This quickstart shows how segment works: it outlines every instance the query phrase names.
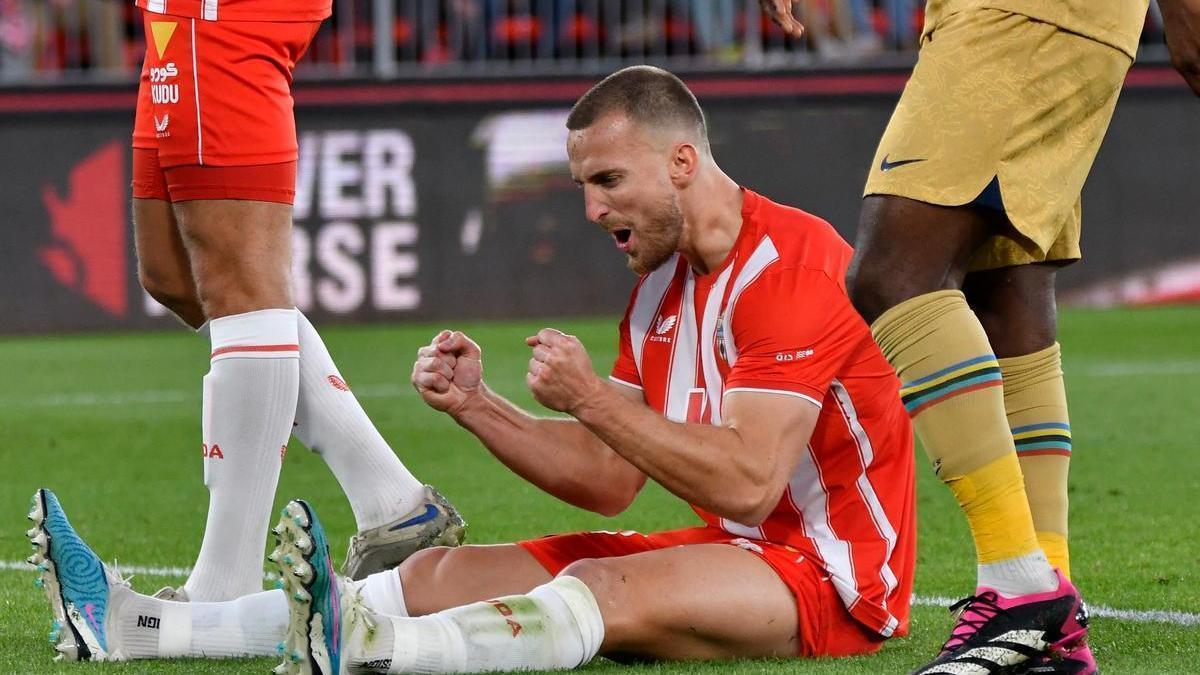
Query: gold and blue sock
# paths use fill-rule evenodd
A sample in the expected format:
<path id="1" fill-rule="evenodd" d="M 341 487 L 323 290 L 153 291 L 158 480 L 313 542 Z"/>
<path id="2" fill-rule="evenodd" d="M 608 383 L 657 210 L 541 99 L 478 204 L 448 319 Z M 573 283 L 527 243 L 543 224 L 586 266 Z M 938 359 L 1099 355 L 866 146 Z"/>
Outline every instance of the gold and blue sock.
<path id="1" fill-rule="evenodd" d="M 1072 446 L 1072 439 L 1058 343 L 1032 354 L 998 360 L 1004 379 L 1004 402 L 1025 484 L 1025 488 L 1038 540 L 1050 563 L 1070 578 L 1070 563 L 1068 543 L 1068 475 Z"/>
<path id="2" fill-rule="evenodd" d="M 1017 455 L 1005 411 L 1002 372 L 981 325 L 960 291 L 940 291 L 915 297 L 890 309 L 871 326 L 876 340 L 901 379 L 901 396 L 937 474 L 954 494 L 967 519 L 976 546 L 980 584 L 1010 596 L 1054 590 L 1059 583 L 1038 543 Z"/>

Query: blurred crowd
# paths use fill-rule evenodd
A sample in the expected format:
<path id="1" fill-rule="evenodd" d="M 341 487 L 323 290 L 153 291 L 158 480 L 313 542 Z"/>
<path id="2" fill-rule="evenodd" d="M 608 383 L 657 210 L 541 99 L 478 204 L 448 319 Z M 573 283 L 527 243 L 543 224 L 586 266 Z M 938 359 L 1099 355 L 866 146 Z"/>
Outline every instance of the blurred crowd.
<path id="1" fill-rule="evenodd" d="M 808 30 L 800 40 L 787 37 L 758 11 L 758 0 L 333 0 L 335 9 L 305 58 L 308 64 L 343 72 L 370 73 L 380 39 L 392 41 L 394 63 L 420 67 L 533 64 L 592 59 L 680 58 L 696 60 L 698 65 L 760 64 L 773 57 L 782 63 L 809 64 L 855 62 L 916 49 L 922 21 L 923 3 L 916 0 L 803 0 L 798 10 Z M 94 80 L 129 78 L 139 66 L 144 48 L 140 17 L 131 0 L 0 0 L 0 80 L 10 82 L 69 75 Z M 1152 2 L 1144 41 L 1161 42 L 1161 18 Z M 377 16 L 391 23 L 391 31 L 378 31 Z"/>

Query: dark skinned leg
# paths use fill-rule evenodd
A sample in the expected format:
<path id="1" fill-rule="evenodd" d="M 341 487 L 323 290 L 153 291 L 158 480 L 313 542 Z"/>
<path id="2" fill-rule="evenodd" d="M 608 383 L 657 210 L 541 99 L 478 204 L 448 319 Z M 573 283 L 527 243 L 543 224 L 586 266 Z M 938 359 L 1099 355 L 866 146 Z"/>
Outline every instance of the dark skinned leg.
<path id="1" fill-rule="evenodd" d="M 967 207 L 945 207 L 888 195 L 874 195 L 864 199 L 854 257 L 847 274 L 847 283 L 852 302 L 866 321 L 871 323 L 890 308 L 908 299 L 939 290 L 961 289 L 970 257 L 1002 223 L 994 214 Z"/>
<path id="2" fill-rule="evenodd" d="M 1046 348 L 1053 344 L 1057 335 L 1057 317 L 1055 295 L 1056 274 L 1060 266 L 1052 263 L 1041 263 L 968 273 L 963 289 L 969 303 L 979 318 L 997 357 L 1006 358 L 1029 354 Z"/>

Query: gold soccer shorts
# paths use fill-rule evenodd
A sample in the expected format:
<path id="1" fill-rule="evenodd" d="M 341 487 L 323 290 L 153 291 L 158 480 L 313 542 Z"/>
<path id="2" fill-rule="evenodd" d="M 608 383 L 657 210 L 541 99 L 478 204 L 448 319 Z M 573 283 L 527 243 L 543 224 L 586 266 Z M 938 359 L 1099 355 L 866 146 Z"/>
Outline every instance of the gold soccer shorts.
<path id="1" fill-rule="evenodd" d="M 1080 192 L 1106 131 L 1131 59 L 1115 48 L 1015 13 L 979 8 L 947 15 L 927 33 L 915 68 L 878 147 L 863 195 L 892 194 L 941 206 L 970 205 L 997 179 L 1002 205 L 1015 230 L 997 234 L 972 256 L 970 269 L 979 270 L 1044 261 L 1072 261 L 1080 258 Z"/>

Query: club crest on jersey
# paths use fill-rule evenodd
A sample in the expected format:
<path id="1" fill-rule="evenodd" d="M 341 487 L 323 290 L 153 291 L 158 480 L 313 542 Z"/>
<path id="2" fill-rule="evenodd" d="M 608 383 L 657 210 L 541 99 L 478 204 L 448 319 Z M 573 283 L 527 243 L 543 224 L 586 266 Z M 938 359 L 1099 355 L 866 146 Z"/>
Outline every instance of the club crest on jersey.
<path id="1" fill-rule="evenodd" d="M 678 315 L 674 314 L 669 316 L 661 316 L 656 320 L 654 335 L 649 338 L 653 342 L 657 342 L 670 343 L 672 338 L 666 335 L 672 331 L 676 324 Z"/>

